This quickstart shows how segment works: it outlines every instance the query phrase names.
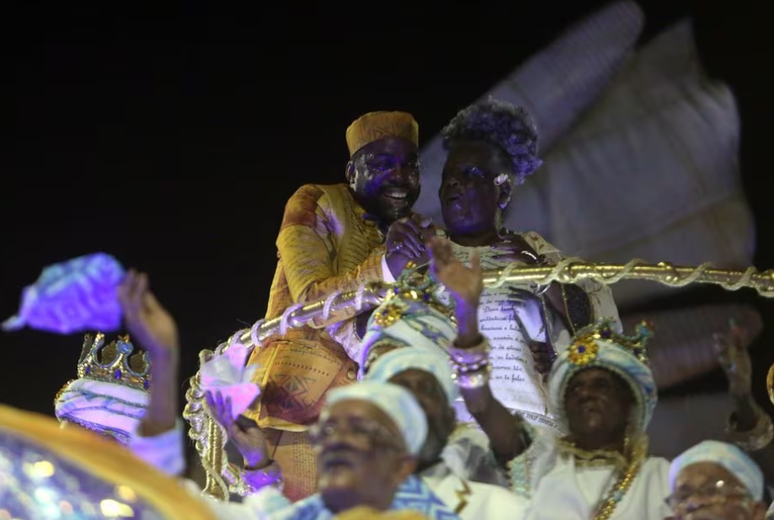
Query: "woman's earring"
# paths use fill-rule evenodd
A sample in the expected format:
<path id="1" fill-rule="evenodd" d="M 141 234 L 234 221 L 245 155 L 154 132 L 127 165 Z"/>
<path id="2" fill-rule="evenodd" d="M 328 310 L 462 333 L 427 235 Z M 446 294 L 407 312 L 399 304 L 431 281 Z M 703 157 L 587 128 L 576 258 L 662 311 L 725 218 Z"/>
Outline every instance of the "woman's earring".
<path id="1" fill-rule="evenodd" d="M 500 173 L 502 174 L 497 175 L 494 180 L 495 185 L 500 186 L 504 184 L 508 179 L 508 175 L 504 173 Z"/>

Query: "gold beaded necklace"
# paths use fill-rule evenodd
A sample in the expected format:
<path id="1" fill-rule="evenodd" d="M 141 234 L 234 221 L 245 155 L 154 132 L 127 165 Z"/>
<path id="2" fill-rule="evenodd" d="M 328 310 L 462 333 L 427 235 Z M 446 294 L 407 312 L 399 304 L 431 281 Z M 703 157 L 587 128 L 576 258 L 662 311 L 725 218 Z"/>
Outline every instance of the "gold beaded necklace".
<path id="1" fill-rule="evenodd" d="M 619 453 L 605 450 L 588 451 L 577 448 L 573 443 L 563 439 L 559 441 L 559 446 L 562 451 L 572 455 L 580 462 L 579 466 L 601 466 L 606 465 L 616 467 L 616 471 L 623 470 L 620 476 L 611 487 L 606 496 L 598 505 L 592 520 L 610 520 L 618 504 L 622 501 L 640 470 L 647 455 L 647 439 L 646 435 L 641 435 L 633 444 L 629 450 L 628 438 L 623 451 L 627 452 L 628 457 Z"/>
<path id="2" fill-rule="evenodd" d="M 617 506 L 623 499 L 626 493 L 639 472 L 642 465 L 643 459 L 632 461 L 621 476 L 612 487 L 603 501 L 597 508 L 597 511 L 592 520 L 609 520 L 614 512 Z"/>

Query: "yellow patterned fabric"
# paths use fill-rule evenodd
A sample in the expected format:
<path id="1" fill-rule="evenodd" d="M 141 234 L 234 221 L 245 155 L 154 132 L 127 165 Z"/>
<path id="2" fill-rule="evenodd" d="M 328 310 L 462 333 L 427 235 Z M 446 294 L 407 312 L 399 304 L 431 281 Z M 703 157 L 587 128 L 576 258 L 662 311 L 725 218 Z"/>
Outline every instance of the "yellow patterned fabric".
<path id="1" fill-rule="evenodd" d="M 364 210 L 357 204 L 347 185 L 304 185 L 288 201 L 277 242 L 279 259 L 271 289 L 266 319 L 278 317 L 292 304 L 316 301 L 338 291 L 347 292 L 355 289 L 364 282 L 382 280 L 383 236 L 373 222 L 364 219 Z M 315 466 L 311 449 L 303 432 L 315 421 L 324 403 L 323 397 L 329 389 L 356 381 L 357 366 L 336 338 L 341 339 L 342 330 L 353 323 L 354 310 L 331 315 L 327 321 L 317 320 L 310 326 L 289 330 L 286 335 L 270 338 L 263 347 L 254 351 L 248 363 L 259 364 L 254 380 L 263 391 L 254 408 L 246 413 L 262 427 L 284 431 L 270 436 L 270 442 L 285 471 L 285 494 L 296 500 L 314 491 Z"/>
<path id="2" fill-rule="evenodd" d="M 402 112 L 376 111 L 368 113 L 355 120 L 348 128 L 346 132 L 346 138 L 349 151 L 351 156 L 361 148 L 380 139 L 387 137 L 398 137 L 418 146 L 418 124 L 410 113 Z"/>

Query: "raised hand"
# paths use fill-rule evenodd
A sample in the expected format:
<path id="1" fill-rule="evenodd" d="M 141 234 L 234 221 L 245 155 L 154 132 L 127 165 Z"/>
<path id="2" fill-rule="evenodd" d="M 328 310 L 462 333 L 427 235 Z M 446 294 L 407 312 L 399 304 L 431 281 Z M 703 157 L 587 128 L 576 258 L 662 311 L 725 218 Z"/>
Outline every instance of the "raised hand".
<path id="1" fill-rule="evenodd" d="M 271 461 L 264 433 L 253 420 L 241 415 L 234 419 L 231 413 L 231 397 L 225 397 L 219 392 L 207 392 L 205 398 L 212 417 L 226 429 L 229 441 L 233 442 L 235 446 L 245 459 L 246 469 L 259 469 L 269 465 Z"/>
<path id="2" fill-rule="evenodd" d="M 714 346 L 721 366 L 729 382 L 729 391 L 732 396 L 737 398 L 750 396 L 752 389 L 752 364 L 748 353 L 745 347 L 749 338 L 749 334 L 747 330 L 732 321 L 728 332 L 714 335 Z"/>
<path id="3" fill-rule="evenodd" d="M 389 228 L 386 238 L 386 245 L 387 261 L 393 276 L 398 278 L 410 261 L 418 265 L 426 264 L 429 259 L 426 246 L 426 242 L 435 234 L 435 228 L 428 219 L 423 219 L 418 215 L 413 215 L 394 222 Z"/>
<path id="4" fill-rule="evenodd" d="M 118 289 L 118 299 L 122 307 L 124 315 L 125 324 L 133 340 L 137 341 L 141 347 L 150 353 L 152 360 L 161 356 L 167 357 L 172 356 L 176 359 L 179 352 L 179 344 L 177 324 L 172 316 L 159 302 L 148 286 L 148 278 L 146 274 L 130 270 Z"/>
<path id="5" fill-rule="evenodd" d="M 434 237 L 429 242 L 431 257 L 431 268 L 438 281 L 442 283 L 455 299 L 458 305 L 463 305 L 471 307 L 477 307 L 483 290 L 483 277 L 480 259 L 477 252 L 473 251 L 470 258 L 471 268 L 466 267 L 454 256 L 450 241 Z"/>
<path id="6" fill-rule="evenodd" d="M 170 314 L 158 301 L 153 293 L 149 290 L 147 275 L 130 270 L 118 289 L 118 298 L 123 310 L 125 324 L 133 340 L 150 354 L 152 389 L 147 409 L 138 431 L 141 436 L 151 437 L 173 429 L 178 415 L 178 397 L 179 387 L 177 375 L 179 359 L 179 348 L 177 324 Z"/>

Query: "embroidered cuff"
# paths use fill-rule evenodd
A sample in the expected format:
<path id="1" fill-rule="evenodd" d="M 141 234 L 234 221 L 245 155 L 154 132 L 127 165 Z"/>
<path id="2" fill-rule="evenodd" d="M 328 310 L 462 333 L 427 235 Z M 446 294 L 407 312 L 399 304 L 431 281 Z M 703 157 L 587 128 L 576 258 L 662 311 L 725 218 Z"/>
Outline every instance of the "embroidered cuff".
<path id="1" fill-rule="evenodd" d="M 182 474 L 185 468 L 185 462 L 183 444 L 183 426 L 182 419 L 177 419 L 174 429 L 152 437 L 143 437 L 136 434 L 132 436 L 128 446 L 134 455 L 167 475 L 174 476 Z"/>

